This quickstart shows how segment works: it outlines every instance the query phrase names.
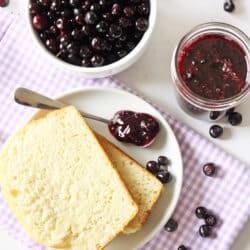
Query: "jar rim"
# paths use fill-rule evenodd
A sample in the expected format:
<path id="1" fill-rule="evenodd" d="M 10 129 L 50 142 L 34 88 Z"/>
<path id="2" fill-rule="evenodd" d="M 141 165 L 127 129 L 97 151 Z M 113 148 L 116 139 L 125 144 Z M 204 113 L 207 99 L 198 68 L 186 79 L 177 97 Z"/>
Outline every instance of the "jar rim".
<path id="1" fill-rule="evenodd" d="M 247 35 L 242 31 L 236 27 L 229 24 L 224 23 L 220 22 L 208 22 L 196 26 L 183 36 L 177 45 L 174 51 L 172 60 L 171 69 L 171 74 L 176 88 L 178 92 L 186 101 L 199 108 L 210 111 L 215 110 L 221 111 L 236 106 L 244 100 L 247 96 L 249 92 L 250 88 L 250 41 Z M 179 72 L 178 67 L 178 62 L 179 56 L 183 48 L 191 41 L 196 39 L 205 34 L 220 34 L 226 38 L 229 38 L 236 42 L 244 51 L 246 55 L 245 58 L 247 65 L 247 70 L 246 83 L 242 91 L 235 95 L 229 98 L 218 100 L 205 98 L 198 95 L 188 88 L 185 82 L 182 78 Z"/>

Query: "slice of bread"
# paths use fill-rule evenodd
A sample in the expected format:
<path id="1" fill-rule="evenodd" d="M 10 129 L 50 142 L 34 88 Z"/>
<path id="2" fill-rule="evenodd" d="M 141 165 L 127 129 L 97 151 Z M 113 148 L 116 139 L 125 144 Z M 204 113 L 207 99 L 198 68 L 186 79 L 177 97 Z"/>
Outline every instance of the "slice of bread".
<path id="1" fill-rule="evenodd" d="M 9 140 L 0 154 L 0 184 L 4 195 L 9 205 L 25 230 L 30 234 L 35 241 L 49 247 L 91 250 L 103 249 L 117 234 L 124 230 L 125 226 L 134 218 L 138 211 L 138 207 L 130 195 L 123 182 L 96 138 L 92 131 L 75 108 L 73 106 L 52 112 L 43 118 L 31 122 L 18 131 Z"/>
<path id="2" fill-rule="evenodd" d="M 139 208 L 139 211 L 135 218 L 127 225 L 123 231 L 125 234 L 129 234 L 134 233 L 140 230 L 143 225 L 146 221 L 153 207 L 157 201 L 163 189 L 163 186 L 161 182 L 143 167 L 133 159 L 105 138 L 102 136 L 96 133 L 96 136 L 101 145 L 106 152 L 113 165 L 121 176 L 133 197 Z M 32 119 L 38 119 L 44 116 L 51 111 L 45 110 L 40 110 Z"/>
<path id="3" fill-rule="evenodd" d="M 115 167 L 127 186 L 139 208 L 139 211 L 135 218 L 127 225 L 123 231 L 126 234 L 130 234 L 140 230 L 143 225 L 146 221 L 153 207 L 158 199 L 163 188 L 163 184 L 154 176 L 150 173 L 143 167 L 102 136 L 98 135 L 97 134 L 97 138 Z"/>

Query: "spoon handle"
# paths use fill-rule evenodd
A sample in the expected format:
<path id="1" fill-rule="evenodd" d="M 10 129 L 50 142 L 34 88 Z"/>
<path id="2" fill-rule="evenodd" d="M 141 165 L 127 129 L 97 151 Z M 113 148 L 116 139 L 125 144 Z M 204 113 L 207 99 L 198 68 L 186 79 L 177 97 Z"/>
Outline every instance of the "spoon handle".
<path id="1" fill-rule="evenodd" d="M 55 100 L 28 89 L 24 88 L 17 88 L 15 92 L 15 101 L 20 104 L 32 107 L 43 109 L 59 109 L 65 107 L 69 105 L 59 101 Z M 106 123 L 108 124 L 109 120 L 104 118 L 93 115 L 79 110 L 83 117 L 87 118 Z"/>

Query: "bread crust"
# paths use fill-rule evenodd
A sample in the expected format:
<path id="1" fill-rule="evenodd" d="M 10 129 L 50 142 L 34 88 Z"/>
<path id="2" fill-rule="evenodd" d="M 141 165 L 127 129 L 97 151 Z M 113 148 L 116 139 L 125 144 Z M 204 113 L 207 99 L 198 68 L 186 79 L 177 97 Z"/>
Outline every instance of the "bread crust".
<path id="1" fill-rule="evenodd" d="M 96 132 L 97 139 L 106 143 L 109 143 L 114 148 L 121 154 L 122 154 L 131 161 L 133 161 L 135 165 L 143 171 L 145 175 L 149 176 L 150 178 L 154 178 L 159 184 L 161 188 L 160 188 L 155 196 L 153 201 L 150 207 L 150 209 L 145 212 L 139 225 L 138 226 L 138 223 L 136 227 L 130 227 L 130 225 L 129 224 L 133 222 L 133 220 L 124 228 L 123 233 L 127 234 L 131 234 L 136 232 L 139 231 L 146 222 L 148 218 L 150 215 L 151 211 L 155 205 L 159 198 L 163 190 L 163 184 L 151 173 L 147 170 L 135 160 L 130 156 L 124 152 L 119 148 L 103 136 L 97 133 Z M 131 194 L 133 198 L 133 193 L 131 193 Z"/>

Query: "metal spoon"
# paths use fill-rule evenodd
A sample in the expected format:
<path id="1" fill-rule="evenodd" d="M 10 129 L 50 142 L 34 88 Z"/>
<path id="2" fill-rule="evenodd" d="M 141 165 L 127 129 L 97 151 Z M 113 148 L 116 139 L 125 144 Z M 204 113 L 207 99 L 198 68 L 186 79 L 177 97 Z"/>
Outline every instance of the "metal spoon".
<path id="1" fill-rule="evenodd" d="M 43 109 L 59 109 L 70 105 L 50 98 L 33 91 L 26 88 L 17 88 L 15 92 L 15 101 L 20 104 L 27 106 Z M 110 120 L 100 117 L 84 112 L 80 110 L 79 111 L 83 117 L 91 119 L 109 124 Z"/>

